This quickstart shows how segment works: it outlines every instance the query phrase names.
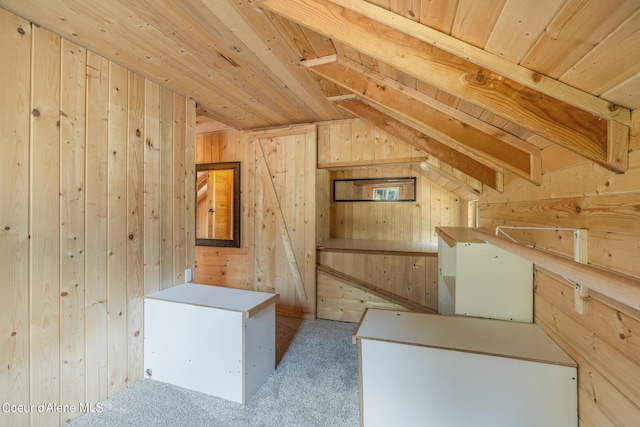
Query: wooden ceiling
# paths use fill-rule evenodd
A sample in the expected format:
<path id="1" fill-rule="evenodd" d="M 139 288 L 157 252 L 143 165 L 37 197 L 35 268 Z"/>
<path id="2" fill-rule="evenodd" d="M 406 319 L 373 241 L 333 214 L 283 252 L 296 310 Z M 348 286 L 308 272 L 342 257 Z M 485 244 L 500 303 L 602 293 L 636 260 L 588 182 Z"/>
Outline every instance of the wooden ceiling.
<path id="1" fill-rule="evenodd" d="M 541 180 L 541 150 L 557 143 L 611 170 L 622 173 L 627 168 L 629 131 L 633 110 L 640 108 L 640 0 L 181 0 L 0 0 L 1 6 L 197 101 L 200 129 L 251 129 L 359 117 L 401 137 L 491 187 L 500 190 L 503 170 L 537 183 Z"/>

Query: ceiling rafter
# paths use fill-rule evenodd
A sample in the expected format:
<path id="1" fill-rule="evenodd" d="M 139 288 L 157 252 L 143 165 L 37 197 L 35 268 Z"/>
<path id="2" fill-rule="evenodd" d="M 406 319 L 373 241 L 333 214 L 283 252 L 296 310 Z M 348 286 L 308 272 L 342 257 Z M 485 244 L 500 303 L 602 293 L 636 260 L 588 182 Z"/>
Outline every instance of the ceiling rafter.
<path id="1" fill-rule="evenodd" d="M 558 88 L 552 96 L 496 72 L 487 66 L 486 61 L 481 64 L 474 63 L 469 52 L 477 52 L 469 45 L 459 41 L 448 49 L 458 51 L 458 56 L 434 46 L 434 42 L 424 41 L 407 29 L 410 21 L 398 16 L 385 24 L 328 0 L 262 0 L 259 4 L 263 8 L 300 24 L 360 51 L 376 59 L 393 65 L 399 70 L 516 123 L 613 171 L 624 173 L 628 168 L 629 124 L 605 119 L 554 97 L 562 97 L 563 91 L 570 91 L 568 86 L 557 82 Z M 550 84 L 544 77 L 529 70 L 529 79 L 537 88 L 544 79 L 544 84 Z M 348 1 L 352 6 L 365 7 L 364 1 Z M 515 70 L 521 73 L 526 69 L 518 66 Z"/>
<path id="2" fill-rule="evenodd" d="M 396 137 L 421 150 L 465 174 L 498 191 L 503 191 L 501 173 L 458 151 L 418 131 L 391 117 L 358 99 L 354 96 L 332 98 L 336 105 Z M 456 177 L 446 174 L 452 179 L 459 181 Z"/>
<path id="3" fill-rule="evenodd" d="M 342 58 L 338 61 L 331 62 L 322 57 L 317 66 L 313 60 L 303 62 L 310 70 L 366 99 L 395 114 L 389 115 L 429 136 L 458 150 L 487 162 L 498 170 L 506 169 L 537 184 L 541 183 L 541 158 L 540 149 L 503 131 L 473 117 L 452 108 L 382 75 L 353 62 Z"/>

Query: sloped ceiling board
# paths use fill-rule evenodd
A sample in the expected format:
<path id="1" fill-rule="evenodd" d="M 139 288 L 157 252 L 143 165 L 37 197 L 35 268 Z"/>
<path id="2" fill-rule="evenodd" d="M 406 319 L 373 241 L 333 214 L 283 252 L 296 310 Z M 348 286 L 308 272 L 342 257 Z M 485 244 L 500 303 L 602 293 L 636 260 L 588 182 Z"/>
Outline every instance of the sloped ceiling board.
<path id="1" fill-rule="evenodd" d="M 510 78 L 504 75 L 501 61 L 493 60 L 488 52 L 471 57 L 468 52 L 478 53 L 471 46 L 459 41 L 450 43 L 449 52 L 419 38 L 406 28 L 414 28 L 415 22 L 396 15 L 391 24 L 404 30 L 404 32 L 358 13 L 364 10 L 381 20 L 390 16 L 383 13 L 381 8 L 371 9 L 363 1 L 345 0 L 357 13 L 327 0 L 262 0 L 259 4 L 264 8 L 358 50 L 380 61 L 394 65 L 397 69 L 436 87 L 517 123 L 528 129 L 613 171 L 624 172 L 628 167 L 629 110 L 608 107 L 617 111 L 613 118 L 607 115 L 603 100 L 580 92 L 568 86 L 513 64 L 508 67 Z M 598 114 L 573 106 L 568 100 L 578 104 L 595 106 Z M 544 85 L 545 94 L 537 89 Z M 499 69 L 500 73 L 493 71 L 493 67 Z"/>

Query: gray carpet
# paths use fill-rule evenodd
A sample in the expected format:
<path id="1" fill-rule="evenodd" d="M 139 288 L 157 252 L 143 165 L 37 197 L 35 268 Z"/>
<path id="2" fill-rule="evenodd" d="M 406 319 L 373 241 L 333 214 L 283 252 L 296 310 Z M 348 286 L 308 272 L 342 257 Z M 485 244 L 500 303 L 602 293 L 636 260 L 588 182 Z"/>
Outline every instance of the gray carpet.
<path id="1" fill-rule="evenodd" d="M 323 320 L 306 321 L 278 316 L 276 326 L 276 371 L 244 406 L 230 401 L 152 380 L 142 380 L 105 402 L 103 412 L 86 414 L 71 423 L 72 427 L 165 426 L 251 426 L 350 427 L 359 425 L 359 401 L 357 347 L 350 340 L 356 324 Z"/>

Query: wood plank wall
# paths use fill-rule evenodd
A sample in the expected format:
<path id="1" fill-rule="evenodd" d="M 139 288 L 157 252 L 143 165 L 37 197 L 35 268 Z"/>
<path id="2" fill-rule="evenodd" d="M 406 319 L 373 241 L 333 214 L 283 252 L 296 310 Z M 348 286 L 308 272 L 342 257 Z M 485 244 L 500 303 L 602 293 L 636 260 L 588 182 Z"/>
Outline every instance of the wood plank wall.
<path id="1" fill-rule="evenodd" d="M 556 146 L 543 150 L 543 184 L 537 187 L 521 179 L 510 176 L 506 178 L 504 195 L 491 191 L 480 198 L 480 226 L 491 228 L 502 225 L 584 228 L 588 230 L 588 263 L 640 278 L 640 159 L 640 115 L 636 112 L 633 117 L 629 171 L 624 174 L 613 174 Z M 579 406 L 580 425 L 587 427 L 639 425 L 640 416 L 640 312 L 614 302 L 592 291 L 582 315 L 575 310 L 574 292 L 570 283 L 550 272 L 536 267 L 534 305 L 535 321 L 572 357 L 578 362 Z M 539 231 L 510 232 L 514 236 L 535 243 L 542 249 L 569 256 L 573 255 L 573 241 L 571 232 Z"/>
<path id="2" fill-rule="evenodd" d="M 60 412 L 0 412 L 0 426 L 60 426 L 81 415 L 79 404 L 101 402 L 143 377 L 143 294 L 184 282 L 184 269 L 193 266 L 193 220 L 187 210 L 194 205 L 184 186 L 194 173 L 193 163 L 186 160 L 194 157 L 195 102 L 173 93 L 112 62 L 0 8 L 0 98 L 0 184 L 0 269 L 4 276 L 0 286 L 0 402 L 21 405 L 75 405 Z"/>
<path id="3" fill-rule="evenodd" d="M 323 183 L 324 201 L 329 203 L 328 213 L 319 212 L 318 224 L 324 226 L 320 234 L 334 238 L 347 239 L 396 240 L 428 242 L 437 248 L 436 226 L 468 225 L 467 201 L 441 186 L 447 183 L 431 181 L 431 174 L 420 168 L 419 163 L 428 158 L 427 154 L 360 119 L 318 124 L 318 167 L 325 173 L 317 180 Z M 318 261 L 322 264 L 416 303 L 437 310 L 437 257 L 418 257 L 375 254 L 323 254 Z M 332 179 L 372 177 L 417 176 L 417 202 L 332 202 Z M 365 308 L 404 309 L 368 292 L 356 288 L 320 272 L 317 277 L 318 295 L 318 317 L 355 322 L 359 320 Z M 322 221 L 322 216 L 329 214 L 329 221 Z"/>
<path id="4" fill-rule="evenodd" d="M 248 142 L 242 132 L 230 131 L 196 135 L 196 164 L 241 161 L 241 215 L 240 234 L 241 248 L 231 248 L 200 246 L 195 247 L 195 260 L 194 283 L 212 284 L 242 289 L 253 289 L 253 263 L 248 260 L 249 248 L 253 246 L 249 243 L 253 221 L 253 207 L 249 199 L 253 187 L 248 185 L 251 181 L 250 177 L 253 173 L 250 166 L 255 160 L 255 150 L 252 142 Z"/>
<path id="5" fill-rule="evenodd" d="M 277 305 L 277 313 L 291 316 L 315 318 L 315 245 L 316 233 L 315 188 L 316 140 L 315 125 L 303 125 L 286 128 L 251 132 L 228 132 L 198 135 L 196 145 L 196 162 L 203 163 L 226 161 L 241 161 L 241 248 L 196 247 L 195 282 L 280 293 L 280 299 Z"/>

